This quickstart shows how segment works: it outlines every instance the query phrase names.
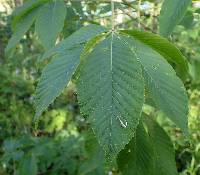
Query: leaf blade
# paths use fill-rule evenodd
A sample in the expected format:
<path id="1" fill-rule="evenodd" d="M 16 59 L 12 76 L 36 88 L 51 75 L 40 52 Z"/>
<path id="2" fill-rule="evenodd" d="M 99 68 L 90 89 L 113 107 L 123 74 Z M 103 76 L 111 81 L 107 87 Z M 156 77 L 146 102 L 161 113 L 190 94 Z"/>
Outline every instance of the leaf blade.
<path id="1" fill-rule="evenodd" d="M 62 29 L 64 25 L 64 22 L 66 14 L 66 9 L 64 1 L 53 1 L 55 2 L 51 2 L 47 3 L 41 7 L 39 14 L 36 20 L 35 27 L 36 33 L 38 34 L 39 38 L 41 41 L 46 50 L 54 46 L 55 43 L 59 33 Z"/>
<path id="2" fill-rule="evenodd" d="M 149 91 L 154 102 L 157 107 L 161 110 L 178 126 L 183 130 L 186 135 L 188 132 L 188 117 L 187 119 L 188 111 L 188 99 L 186 91 L 184 86 L 180 79 L 176 75 L 175 71 L 173 69 L 160 54 L 159 54 L 139 41 L 131 37 L 125 37 L 126 42 L 130 46 L 137 56 L 143 68 L 143 72 L 146 86 Z"/>
<path id="3" fill-rule="evenodd" d="M 107 32 L 107 29 L 104 27 L 99 25 L 91 24 L 86 26 L 85 26 L 81 28 L 55 46 L 54 48 L 50 49 L 44 53 L 43 57 L 41 59 L 43 60 L 57 54 L 64 52 L 68 49 L 70 49 L 74 47 L 78 47 L 81 44 L 85 43 L 93 37 L 104 32 Z"/>
<path id="4" fill-rule="evenodd" d="M 78 98 L 82 112 L 88 116 L 94 131 L 101 145 L 106 153 L 110 157 L 115 157 L 120 150 L 130 141 L 137 126 L 140 116 L 141 109 L 143 104 L 143 92 L 144 94 L 143 80 L 141 68 L 136 59 L 130 59 L 131 52 L 117 36 L 110 35 L 104 40 L 97 44 L 90 55 L 88 56 L 79 78 L 77 86 Z M 131 81 L 134 77 L 135 82 Z M 119 79 L 116 77 L 119 76 Z"/>
<path id="5" fill-rule="evenodd" d="M 103 27 L 97 25 L 93 25 L 91 26 L 83 27 L 83 28 L 73 34 L 62 42 L 58 46 L 53 48 L 46 52 L 46 56 L 44 57 L 52 56 L 50 55 L 55 54 L 55 59 L 51 60 L 49 64 L 43 70 L 41 78 L 36 89 L 36 96 L 35 105 L 36 109 L 35 118 L 36 120 L 42 113 L 56 98 L 62 91 L 68 83 L 72 75 L 73 75 L 77 68 L 80 62 L 80 56 L 83 49 L 84 44 L 83 41 L 85 42 L 91 38 L 102 32 L 106 31 L 107 30 Z M 48 92 L 49 96 L 45 94 Z M 54 79 L 51 79 L 53 75 Z M 68 73 L 67 76 L 64 74 Z"/>
<path id="6" fill-rule="evenodd" d="M 24 2 L 22 6 L 17 7 L 13 12 L 12 14 L 13 18 L 12 23 L 12 28 L 15 30 L 17 23 L 25 16 L 29 14 L 27 13 L 30 13 L 35 9 L 39 7 L 41 5 L 51 0 L 34 1 L 36 0 L 27 0 L 29 1 Z"/>
<path id="7" fill-rule="evenodd" d="M 37 160 L 34 154 L 30 154 L 32 155 L 28 155 L 21 160 L 18 172 L 19 172 L 20 175 L 26 175 L 28 171 L 30 175 L 37 175 L 38 168 L 37 165 Z"/>
<path id="8" fill-rule="evenodd" d="M 121 32 L 128 34 L 128 35 L 133 37 L 138 40 L 147 45 L 156 51 L 164 57 L 168 62 L 176 64 L 177 68 L 181 71 L 177 73 L 181 78 L 185 79 L 187 77 L 188 73 L 188 63 L 186 58 L 185 58 L 177 47 L 171 43 L 166 39 L 155 34 L 148 32 L 140 31 L 135 29 L 133 30 L 122 30 Z"/>
<path id="9" fill-rule="evenodd" d="M 14 48 L 15 48 L 17 44 L 29 29 L 34 22 L 35 21 L 38 10 L 39 9 L 36 9 L 34 10 L 28 14 L 17 23 L 16 29 L 9 41 L 6 47 L 5 52 L 7 54 Z"/>
<path id="10" fill-rule="evenodd" d="M 153 149 L 150 144 L 150 140 L 148 134 L 147 134 L 143 125 L 142 121 L 140 121 L 140 125 L 139 123 L 136 133 L 136 136 L 132 139 L 128 145 L 126 145 L 125 149 L 121 151 L 118 157 L 118 166 L 122 173 L 122 174 L 129 175 L 144 175 L 148 174 L 149 175 L 153 175 L 154 158 L 153 155 Z"/>
<path id="11" fill-rule="evenodd" d="M 123 174 L 130 175 L 141 175 L 145 174 L 152 175 L 178 175 L 175 161 L 175 154 L 172 143 L 169 137 L 164 130 L 160 127 L 158 123 L 151 119 L 150 117 L 143 114 L 142 120 L 137 129 L 136 135 L 126 147 L 123 151 L 120 152 L 118 159 L 118 165 Z"/>
<path id="12" fill-rule="evenodd" d="M 80 48 L 75 48 L 71 50 L 68 50 L 68 52 L 69 53 L 56 56 L 53 60 L 51 60 L 49 64 L 45 67 L 43 71 L 39 82 L 36 89 L 35 102 L 36 111 L 35 115 L 35 119 L 37 119 L 48 106 L 54 101 L 57 96 L 59 96 L 62 91 L 68 83 L 76 69 L 79 64 L 79 58 L 83 47 L 78 47 Z"/>
<path id="13" fill-rule="evenodd" d="M 180 23 L 186 12 L 187 8 L 191 3 L 191 0 L 165 0 L 162 6 L 160 14 L 159 24 L 160 30 L 160 34 L 165 37 L 166 37 L 171 34 L 171 33 L 176 25 Z"/>
<path id="14" fill-rule="evenodd" d="M 151 143 L 150 143 L 153 149 L 154 163 L 154 175 L 175 175 L 179 174 L 177 172 L 175 160 L 175 154 L 174 150 L 173 145 L 169 137 L 166 133 L 163 128 L 162 128 L 154 121 L 148 117 L 145 117 L 145 124 L 147 125 L 149 137 L 151 141 Z"/>

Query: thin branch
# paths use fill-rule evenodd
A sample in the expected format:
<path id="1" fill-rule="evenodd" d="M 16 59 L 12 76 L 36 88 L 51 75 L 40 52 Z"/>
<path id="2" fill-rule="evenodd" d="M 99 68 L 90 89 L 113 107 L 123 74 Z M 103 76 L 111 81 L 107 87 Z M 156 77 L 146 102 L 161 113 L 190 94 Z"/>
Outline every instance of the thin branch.
<path id="1" fill-rule="evenodd" d="M 141 28 L 141 18 L 140 20 L 141 16 L 140 9 L 141 4 L 141 0 L 138 0 L 138 11 L 137 9 L 138 14 L 137 12 L 138 16 L 137 14 L 138 20 L 138 28 Z"/>
<path id="2" fill-rule="evenodd" d="M 114 2 L 115 1 L 111 0 L 111 6 L 112 16 L 111 20 L 112 26 L 112 31 L 114 31 L 115 24 L 115 20 L 114 22 L 115 19 L 114 8 Z"/>
<path id="3" fill-rule="evenodd" d="M 127 15 L 131 20 L 135 21 L 137 19 L 135 17 L 130 14 L 130 13 L 123 9 L 121 9 L 125 15 Z M 155 33 L 152 29 L 144 24 L 140 21 L 140 27 L 141 25 L 144 29 L 149 30 L 154 33 Z"/>

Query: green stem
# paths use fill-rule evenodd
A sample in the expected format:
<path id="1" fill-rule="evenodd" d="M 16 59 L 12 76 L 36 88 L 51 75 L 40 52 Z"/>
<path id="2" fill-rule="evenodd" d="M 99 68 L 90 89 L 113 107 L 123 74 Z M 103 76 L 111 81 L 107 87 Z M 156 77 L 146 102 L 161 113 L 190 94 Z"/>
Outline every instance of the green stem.
<path id="1" fill-rule="evenodd" d="M 141 0 L 139 0 L 138 3 L 138 28 L 141 28 L 141 20 L 140 17 L 141 19 L 140 8 L 141 4 Z"/>
<path id="2" fill-rule="evenodd" d="M 114 31 L 115 24 L 114 21 L 115 16 L 114 11 L 114 2 L 115 1 L 111 0 L 111 6 L 112 16 L 111 20 L 112 26 L 112 31 Z"/>

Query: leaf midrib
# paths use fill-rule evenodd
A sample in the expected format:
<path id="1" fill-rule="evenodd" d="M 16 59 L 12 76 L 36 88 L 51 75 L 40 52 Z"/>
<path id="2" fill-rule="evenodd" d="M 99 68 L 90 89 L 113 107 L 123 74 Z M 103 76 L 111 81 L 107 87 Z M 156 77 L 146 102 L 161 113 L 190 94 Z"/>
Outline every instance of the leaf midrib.
<path id="1" fill-rule="evenodd" d="M 111 78 L 111 106 L 112 104 L 111 109 L 112 113 L 110 121 L 110 133 L 109 133 L 110 135 L 109 144 L 112 145 L 111 142 L 112 144 L 111 138 L 112 140 L 112 129 L 113 115 L 113 40 L 114 34 L 112 30 L 111 34 L 111 38 L 110 49 L 110 64 Z"/>

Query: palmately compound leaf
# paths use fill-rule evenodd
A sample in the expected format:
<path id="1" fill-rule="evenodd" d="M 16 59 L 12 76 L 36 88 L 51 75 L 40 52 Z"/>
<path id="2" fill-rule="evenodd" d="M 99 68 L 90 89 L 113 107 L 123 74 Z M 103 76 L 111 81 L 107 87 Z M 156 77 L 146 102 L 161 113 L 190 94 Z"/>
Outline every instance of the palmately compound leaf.
<path id="1" fill-rule="evenodd" d="M 13 11 L 12 16 L 13 17 L 12 24 L 12 28 L 15 30 L 16 27 L 18 22 L 23 18 L 30 13 L 35 9 L 39 7 L 41 5 L 51 0 L 37 0 L 39 1 L 33 0 L 28 0 L 24 2 L 23 5 L 18 7 Z"/>
<path id="2" fill-rule="evenodd" d="M 153 175 L 175 175 L 179 174 L 177 172 L 175 160 L 175 154 L 174 150 L 173 145 L 169 137 L 163 129 L 154 121 L 148 117 L 146 117 L 145 120 L 145 122 L 147 126 L 149 136 L 151 143 L 148 144 L 153 148 L 153 153 L 152 155 L 154 159 L 154 162 Z"/>
<path id="3" fill-rule="evenodd" d="M 161 110 L 173 121 L 187 134 L 188 125 L 187 127 L 188 121 L 187 115 L 188 113 L 188 99 L 186 91 L 182 82 L 176 75 L 175 71 L 173 69 L 161 55 L 149 47 L 137 40 L 132 37 L 126 36 L 121 36 L 123 39 L 129 46 L 136 55 L 142 66 L 146 86 L 155 105 Z"/>
<path id="4" fill-rule="evenodd" d="M 161 9 L 159 22 L 160 32 L 161 35 L 166 37 L 171 34 L 171 33 L 176 25 L 180 23 L 186 12 L 187 8 L 191 3 L 191 0 L 165 0 L 163 4 Z"/>
<path id="5" fill-rule="evenodd" d="M 59 45 L 55 47 L 49 52 L 47 51 L 50 57 L 52 54 L 55 55 L 55 59 L 54 57 L 50 62 L 44 69 L 42 73 L 41 78 L 39 82 L 37 87 L 35 96 L 36 100 L 35 101 L 36 111 L 35 118 L 38 118 L 47 107 L 54 101 L 56 97 L 60 95 L 60 94 L 68 83 L 79 64 L 80 62 L 80 58 L 81 52 L 83 49 L 84 43 L 85 43 L 91 38 L 103 32 L 105 32 L 105 28 L 97 25 L 91 25 L 82 28 L 63 41 L 62 44 L 57 44 Z M 91 33 L 88 33 L 88 29 L 89 31 Z M 77 39 L 79 38 L 80 40 Z"/>
<path id="6" fill-rule="evenodd" d="M 167 40 L 167 39 L 155 34 L 148 32 L 141 31 L 137 30 L 123 30 L 119 32 L 125 33 L 129 35 L 134 37 L 136 39 L 147 45 L 156 51 L 165 58 L 168 62 L 173 63 L 176 65 L 177 71 L 180 78 L 184 79 L 187 77 L 188 73 L 188 64 L 187 60 L 182 54 L 178 48 Z"/>
<path id="7" fill-rule="evenodd" d="M 17 44 L 29 29 L 34 22 L 36 18 L 38 10 L 39 9 L 37 9 L 33 10 L 33 11 L 29 13 L 18 21 L 17 26 L 16 24 L 16 28 L 10 40 L 9 41 L 7 46 L 5 50 L 6 54 L 10 54 L 9 53 Z"/>
<path id="8" fill-rule="evenodd" d="M 154 152 L 153 148 L 150 143 L 150 139 L 149 136 L 145 130 L 142 121 L 141 121 L 137 128 L 135 137 L 132 139 L 128 145 L 126 145 L 125 149 L 120 152 L 117 160 L 118 166 L 123 175 L 153 175 L 154 169 L 153 171 L 154 163 L 154 155 L 153 157 Z"/>
<path id="9" fill-rule="evenodd" d="M 60 1 L 55 1 L 44 4 L 43 7 L 40 8 L 40 11 L 36 20 L 35 27 L 36 32 L 38 35 L 43 45 L 46 49 L 48 49 L 54 46 L 59 33 L 62 29 L 64 25 L 64 22 L 66 14 L 66 8 L 65 3 L 66 2 L 58 0 Z"/>
<path id="10" fill-rule="evenodd" d="M 109 158 L 115 157 L 120 150 L 124 148 L 126 144 L 130 141 L 133 136 L 138 124 L 144 99 L 144 85 L 141 67 L 133 53 L 116 35 L 111 35 L 96 45 L 92 52 L 87 56 L 83 66 L 78 80 L 77 87 L 78 99 L 80 104 L 81 112 L 89 117 L 93 129 L 101 145 Z"/>

